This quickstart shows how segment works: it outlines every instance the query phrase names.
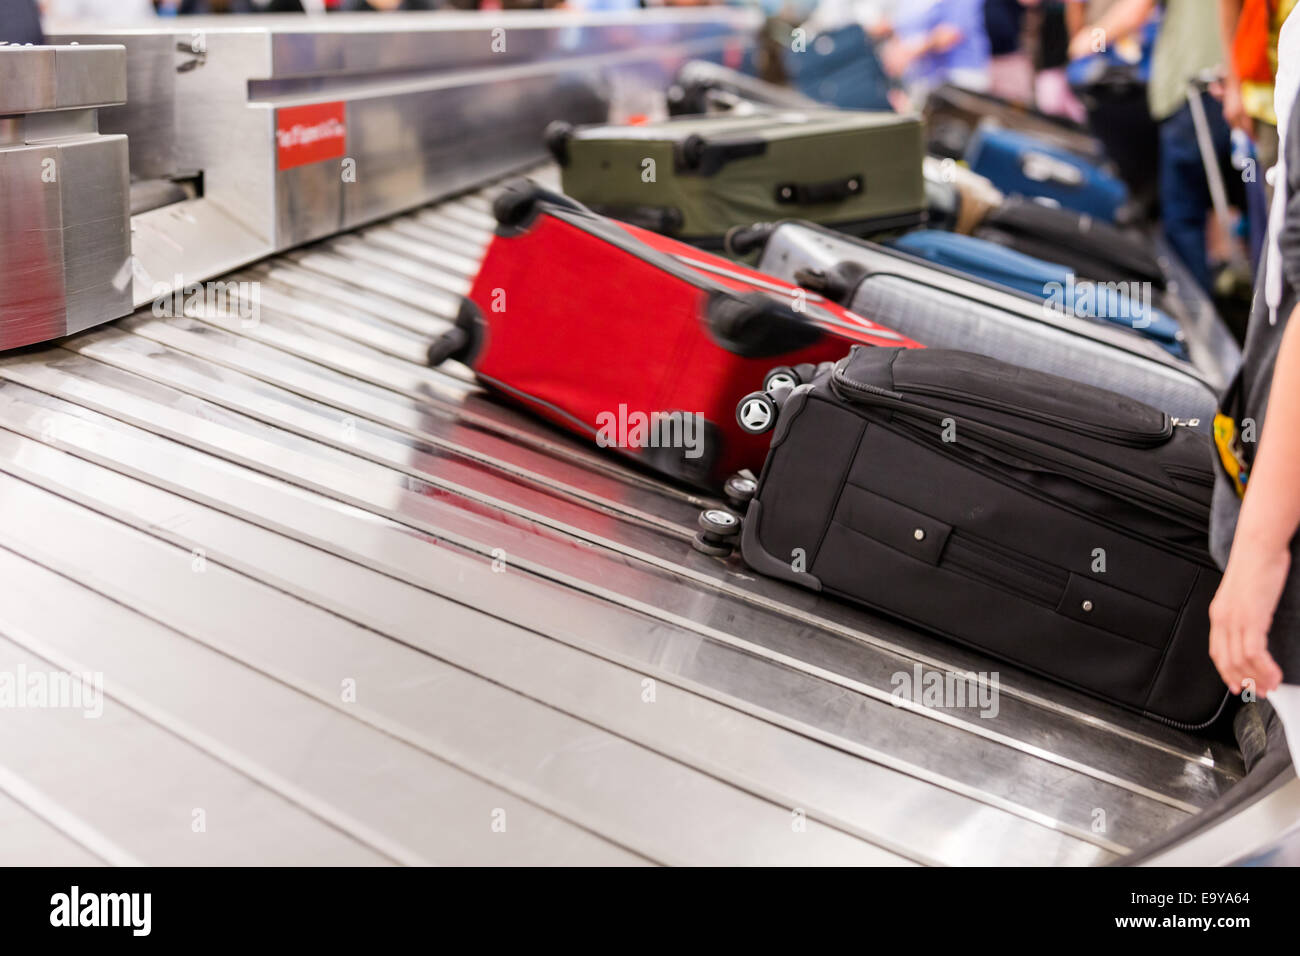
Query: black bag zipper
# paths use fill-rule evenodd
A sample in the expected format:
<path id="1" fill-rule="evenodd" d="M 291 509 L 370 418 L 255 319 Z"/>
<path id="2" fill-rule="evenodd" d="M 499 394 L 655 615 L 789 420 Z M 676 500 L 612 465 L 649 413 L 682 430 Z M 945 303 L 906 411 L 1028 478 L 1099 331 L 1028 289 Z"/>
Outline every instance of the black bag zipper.
<path id="1" fill-rule="evenodd" d="M 1113 494 L 1117 490 L 1129 492 L 1139 499 L 1158 501 L 1199 527 L 1208 522 L 1209 507 L 1192 506 L 1180 495 L 1140 479 L 1132 479 L 1120 472 L 1111 471 L 1103 475 L 1085 467 L 1082 460 L 1076 462 L 1077 472 L 1076 479 L 1091 478 L 1093 484 L 1101 490 Z M 835 364 L 831 377 L 831 387 L 842 398 L 850 399 L 853 394 L 866 397 L 868 403 L 891 409 L 912 417 L 929 418 L 940 423 L 950 415 L 908 402 L 902 393 L 850 379 L 845 372 L 846 357 Z M 1026 448 L 1001 441 L 997 431 L 967 420 L 965 427 L 974 431 L 992 446 L 1032 461 L 1035 456 Z M 1047 462 L 1051 467 L 1060 469 L 1060 462 Z"/>
<path id="2" fill-rule="evenodd" d="M 1113 443 L 1139 448 L 1154 447 L 1167 441 L 1173 434 L 1173 421 L 1167 413 L 1163 413 L 1163 428 L 1159 433 L 1141 432 L 1084 423 L 1076 420 L 1041 412 L 952 388 L 918 385 L 909 385 L 907 391 L 915 394 L 956 400 L 990 410 L 1028 419 Z M 835 384 L 900 401 L 904 401 L 904 394 L 861 383 L 848 378 L 838 363 L 833 378 Z"/>
<path id="3" fill-rule="evenodd" d="M 1138 448 L 1155 447 L 1167 441 L 1173 435 L 1173 424 L 1167 413 L 1162 413 L 1164 424 L 1162 430 L 1157 433 L 1135 431 L 1081 422 L 1077 420 L 1038 411 L 955 389 L 920 385 L 910 385 L 907 392 L 939 398 L 953 399 L 993 411 L 1009 414 L 1112 443 Z"/>

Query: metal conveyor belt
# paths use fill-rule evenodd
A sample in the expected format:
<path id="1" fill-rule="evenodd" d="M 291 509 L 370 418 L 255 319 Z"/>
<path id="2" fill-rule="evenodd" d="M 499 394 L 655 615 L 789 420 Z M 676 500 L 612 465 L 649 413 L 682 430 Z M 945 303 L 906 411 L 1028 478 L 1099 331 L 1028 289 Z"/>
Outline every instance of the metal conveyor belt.
<path id="1" fill-rule="evenodd" d="M 692 552 L 689 542 L 703 500 L 632 470 L 486 397 L 467 371 L 424 368 L 424 347 L 453 314 L 492 230 L 491 187 L 255 265 L 228 278 L 262 283 L 258 323 L 198 306 L 183 317 L 136 316 L 0 362 L 0 669 L 102 671 L 107 702 L 97 720 L 64 709 L 15 710 L 0 722 L 0 831 L 3 862 L 244 863 L 1102 864 L 1115 861 L 1211 802 L 1243 775 L 1234 749 L 1151 722 L 909 629 Z M 996 715 L 896 700 L 896 674 L 999 671 Z"/>

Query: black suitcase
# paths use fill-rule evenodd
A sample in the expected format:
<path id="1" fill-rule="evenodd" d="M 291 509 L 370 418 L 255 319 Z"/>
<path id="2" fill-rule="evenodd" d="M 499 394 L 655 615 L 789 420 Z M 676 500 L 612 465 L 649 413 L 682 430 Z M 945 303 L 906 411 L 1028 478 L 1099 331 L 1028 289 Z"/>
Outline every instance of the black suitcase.
<path id="1" fill-rule="evenodd" d="M 1029 255 L 1066 265 L 1082 278 L 1103 282 L 1146 281 L 1162 292 L 1166 286 L 1164 271 L 1147 243 L 1129 231 L 1072 210 L 1048 205 L 1021 197 L 1007 197 L 1001 205 L 990 210 L 974 233 L 978 237 L 1008 246 Z"/>
<path id="2" fill-rule="evenodd" d="M 1221 576 L 1205 547 L 1212 481 L 1210 440 L 1159 411 L 1120 395 L 962 351 L 854 348 L 845 359 L 821 369 L 810 384 L 748 395 L 737 410 L 740 423 L 756 431 L 775 419 L 770 452 L 740 531 L 743 560 L 761 573 L 861 603 L 1165 722 L 1189 728 L 1208 725 L 1223 708 L 1227 693 L 1208 656 L 1208 608 Z"/>
<path id="3" fill-rule="evenodd" d="M 1157 122 L 1150 115 L 1147 96 L 1147 84 L 1137 64 L 1097 63 L 1097 69 L 1072 88 L 1087 111 L 1089 131 L 1099 140 L 1137 201 L 1146 208 L 1155 204 L 1158 183 L 1156 159 L 1159 153 L 1159 135 Z"/>
<path id="4" fill-rule="evenodd" d="M 670 116 L 722 113 L 745 113 L 760 109 L 782 109 L 805 110 L 822 108 L 822 103 L 791 88 L 780 86 L 708 61 L 691 60 L 679 69 L 665 95 L 667 110 Z"/>

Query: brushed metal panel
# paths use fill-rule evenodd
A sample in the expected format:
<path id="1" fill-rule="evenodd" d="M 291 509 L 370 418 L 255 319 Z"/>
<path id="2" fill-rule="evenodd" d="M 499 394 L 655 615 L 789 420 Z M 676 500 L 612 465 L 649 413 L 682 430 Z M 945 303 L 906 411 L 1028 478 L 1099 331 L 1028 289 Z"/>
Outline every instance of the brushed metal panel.
<path id="1" fill-rule="evenodd" d="M 123 103 L 127 100 L 126 50 L 121 44 L 105 45 L 58 46 L 55 50 L 55 64 L 56 86 L 55 109 L 95 107 Z"/>
<path id="2" fill-rule="evenodd" d="M 353 14 L 276 32 L 272 41 L 273 71 L 264 78 L 318 82 L 329 74 L 464 70 L 475 67 L 517 64 L 564 56 L 617 51 L 654 43 L 747 35 L 760 23 L 753 11 L 715 7 L 704 9 L 646 9 L 633 12 L 519 11 L 494 11 L 490 13 L 408 13 L 369 15 Z"/>
<path id="3" fill-rule="evenodd" d="M 343 227 L 350 228 L 409 208 L 416 196 L 430 198 L 466 188 L 485 175 L 500 175 L 542 156 L 542 133 L 550 120 L 564 118 L 574 122 L 589 122 L 604 116 L 606 108 L 598 90 L 584 77 L 562 74 L 547 75 L 413 92 L 397 97 L 352 100 L 348 105 L 349 155 L 356 163 L 356 182 L 342 185 Z M 288 239 L 295 224 L 287 222 L 281 210 L 282 237 Z"/>
<path id="4" fill-rule="evenodd" d="M 130 257 L 128 150 L 126 136 L 114 135 L 58 145 L 58 161 L 63 202 L 63 233 L 67 332 L 76 332 L 109 318 L 127 314 L 132 308 Z"/>
<path id="5" fill-rule="evenodd" d="M 198 67 L 175 75 L 176 107 L 176 162 L 181 169 L 204 172 L 204 199 L 219 205 L 229 215 L 267 244 L 274 242 L 275 190 L 275 146 L 273 110 L 263 104 L 248 104 L 247 78 L 267 75 L 271 68 L 269 54 L 270 34 L 247 29 L 236 33 L 205 33 L 206 57 Z M 186 269 L 187 279 L 194 281 L 212 278 Z M 179 34 L 188 41 L 189 33 Z"/>
<path id="6" fill-rule="evenodd" d="M 124 105 L 101 108 L 99 115 L 100 132 L 120 133 L 128 136 L 132 179 L 166 178 L 179 173 L 175 154 L 176 106 L 175 84 L 177 55 L 175 38 L 171 34 L 157 33 L 138 34 L 122 33 L 113 35 L 113 42 L 123 44 L 126 65 Z M 59 34 L 60 43 L 91 43 L 95 38 L 89 34 Z"/>
<path id="7" fill-rule="evenodd" d="M 126 98 L 125 68 L 125 49 L 117 45 L 0 47 L 0 114 L 17 114 L 43 111 L 93 107 L 124 102 Z"/>
<path id="8" fill-rule="evenodd" d="M 0 148 L 0 259 L 0 350 L 38 342 L 65 334 L 62 211 L 60 183 L 42 180 L 47 161 L 57 163 L 57 145 Z"/>
<path id="9" fill-rule="evenodd" d="M 78 137 L 90 137 L 98 134 L 97 115 L 95 109 L 70 109 L 63 110 L 28 113 L 22 119 L 24 140 L 29 144 L 48 142 Z"/>
<path id="10" fill-rule="evenodd" d="M 27 47 L 7 46 L 0 48 L 0 115 L 23 114 L 34 110 L 54 108 L 57 101 L 55 54 L 53 47 Z"/>
<path id="11" fill-rule="evenodd" d="M 345 191 L 358 189 L 357 184 L 344 184 L 341 161 L 336 159 L 318 162 L 274 172 L 275 191 L 278 201 L 276 205 L 273 243 L 276 248 L 285 248 L 310 240 L 335 234 L 345 228 L 344 207 Z M 417 170 L 408 166 L 411 175 Z M 349 127 L 349 140 L 353 138 Z"/>
<path id="12" fill-rule="evenodd" d="M 618 90 L 615 116 L 654 108 L 667 73 L 689 56 L 716 53 L 726 45 L 743 46 L 756 18 L 751 11 L 713 9 L 606 14 L 536 12 L 355 16 L 316 19 L 264 18 L 254 28 L 222 18 L 193 18 L 157 29 L 62 35 L 62 39 L 126 43 L 129 103 L 123 111 L 110 111 L 101 128 L 131 134 L 132 172 L 137 179 L 203 172 L 203 198 L 245 228 L 265 255 L 418 205 L 542 157 L 540 134 L 550 119 L 603 120 L 608 90 Z M 345 182 L 336 161 L 279 170 L 274 126 L 276 108 L 335 101 L 348 103 L 348 157 L 356 161 L 356 182 Z M 196 282 L 213 277 L 206 264 L 231 257 L 200 255 L 177 273 L 142 255 L 142 270 L 153 277 L 167 270 Z M 166 242 L 167 220 L 156 216 L 149 225 Z M 188 53 L 198 38 L 202 55 Z M 174 116 L 170 136 L 162 127 Z"/>

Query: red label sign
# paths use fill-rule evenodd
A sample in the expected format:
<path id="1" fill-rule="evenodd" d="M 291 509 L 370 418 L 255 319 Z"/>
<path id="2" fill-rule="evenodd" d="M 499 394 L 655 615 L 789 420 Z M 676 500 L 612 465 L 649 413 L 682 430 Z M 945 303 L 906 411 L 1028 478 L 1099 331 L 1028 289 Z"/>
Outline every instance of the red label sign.
<path id="1" fill-rule="evenodd" d="M 345 105 L 342 101 L 302 106 L 279 108 L 276 117 L 277 160 L 278 169 L 285 170 L 311 163 L 344 157 L 346 149 L 346 126 Z"/>

